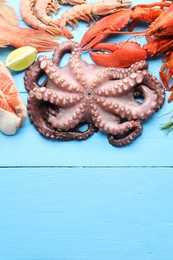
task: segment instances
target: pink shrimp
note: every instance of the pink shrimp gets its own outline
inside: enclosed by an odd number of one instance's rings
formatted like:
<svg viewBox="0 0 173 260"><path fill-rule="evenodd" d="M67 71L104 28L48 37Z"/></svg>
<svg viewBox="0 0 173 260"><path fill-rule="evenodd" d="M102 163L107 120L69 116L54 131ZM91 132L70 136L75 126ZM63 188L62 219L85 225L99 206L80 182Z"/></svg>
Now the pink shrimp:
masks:
<svg viewBox="0 0 173 260"><path fill-rule="evenodd" d="M54 27L56 26L47 25L45 24L41 21L35 16L34 11L35 1L37 0L21 0L20 3L20 9L21 15L26 24L27 24L33 28L39 30L48 32L53 35L60 35L60 32Z"/></svg>
<svg viewBox="0 0 173 260"><path fill-rule="evenodd" d="M58 23L58 21L54 19L53 18L48 16L52 11L55 13L57 13L59 9L59 6L57 0L37 0L36 2L35 0L34 12L35 16L41 21L45 24L48 25L52 26L57 27Z"/></svg>
<svg viewBox="0 0 173 260"><path fill-rule="evenodd" d="M49 51L54 49L57 47L57 43L52 41L53 40L57 38L53 36L52 36L46 32L38 31L40 30L35 30L28 28L20 28L18 25L18 18L12 7L8 7L8 5L6 5L5 1L0 0L0 47L3 47L7 45L11 45L17 48L22 46L26 46L26 45L35 47L36 48L38 52ZM6 10L7 10L8 8L8 16L5 11Z"/></svg>
<svg viewBox="0 0 173 260"><path fill-rule="evenodd" d="M117 9L129 6L131 4L130 0L107 0L103 2L91 3L87 3L79 5L76 5L72 7L68 10L63 13L59 21L59 26L64 36L69 39L73 38L73 34L66 28L66 24L71 24L73 30L74 29L74 25L75 23L77 28L78 24L78 20L85 20L89 25L91 19L93 20L99 16L110 14L115 12Z"/></svg>

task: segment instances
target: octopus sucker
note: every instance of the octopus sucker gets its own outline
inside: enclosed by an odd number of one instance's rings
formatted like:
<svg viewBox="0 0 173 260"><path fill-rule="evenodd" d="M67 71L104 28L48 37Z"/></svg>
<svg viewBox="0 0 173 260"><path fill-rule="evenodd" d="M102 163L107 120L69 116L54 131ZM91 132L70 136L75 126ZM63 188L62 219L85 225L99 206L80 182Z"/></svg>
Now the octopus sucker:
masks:
<svg viewBox="0 0 173 260"><path fill-rule="evenodd" d="M163 87L159 81L148 70L148 65L146 61L141 61L136 63L125 69L117 68L107 68L94 64L90 64L81 59L81 49L78 43L73 41L67 41L58 45L54 52L52 60L45 56L40 56L36 62L32 65L26 73L24 79L26 88L29 94L28 101L28 113L31 121L39 132L47 138L66 141L71 140L84 140L88 138L98 131L107 134L109 143L115 146L123 146L129 144L139 136L142 132L142 121L146 120L162 107L165 99L165 92ZM70 57L68 63L64 66L60 66L61 59L65 53L70 53ZM39 79L44 75L46 78L43 83L39 85ZM87 125L87 129L83 131L80 129L82 125Z"/></svg>

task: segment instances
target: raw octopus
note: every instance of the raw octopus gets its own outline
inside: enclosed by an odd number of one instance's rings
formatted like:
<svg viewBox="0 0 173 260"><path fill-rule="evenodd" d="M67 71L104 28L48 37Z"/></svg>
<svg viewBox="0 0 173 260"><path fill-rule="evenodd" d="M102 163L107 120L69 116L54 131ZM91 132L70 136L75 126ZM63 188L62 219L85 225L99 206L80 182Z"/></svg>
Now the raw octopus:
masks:
<svg viewBox="0 0 173 260"><path fill-rule="evenodd" d="M137 63L128 68L123 69L117 68L104 67L94 64L90 64L80 59L81 53L81 48L77 42L71 41L66 41L58 46L54 52L52 60L45 56L39 56L37 60L25 74L25 87L29 93L28 104L28 113L31 121L42 135L48 138L62 140L83 140L89 138L94 132L99 131L107 134L109 142L114 146L122 146L130 143L142 133L142 121L149 118L154 112L161 108L164 101L165 95L164 89L160 82L147 70L147 61L142 61ZM63 67L58 66L62 57L67 51L71 53L67 65ZM40 81L42 76L46 76L46 79L41 83ZM80 128L84 125L88 126L85 131Z"/></svg>

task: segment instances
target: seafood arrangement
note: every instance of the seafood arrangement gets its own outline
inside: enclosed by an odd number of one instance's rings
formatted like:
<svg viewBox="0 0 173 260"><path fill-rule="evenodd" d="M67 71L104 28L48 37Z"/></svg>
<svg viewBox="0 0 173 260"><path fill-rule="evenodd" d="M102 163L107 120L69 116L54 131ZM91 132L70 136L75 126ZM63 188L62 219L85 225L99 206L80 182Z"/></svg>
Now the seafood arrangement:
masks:
<svg viewBox="0 0 173 260"><path fill-rule="evenodd" d="M23 19L27 24L33 28L38 30L47 32L53 35L60 35L60 32L54 27L57 27L56 21L51 18L47 17L50 12L55 12L56 14L58 10L58 6L56 2L57 1L52 2L50 7L48 6L46 6L46 1L42 1L42 5L45 4L45 6L42 6L39 13L37 9L37 15L39 15L42 11L44 12L42 16L44 21L46 16L46 20L49 20L45 23L43 23L35 14L35 10L34 12L35 6L35 1L31 1L21 0L20 3L20 12Z"/></svg>
<svg viewBox="0 0 173 260"><path fill-rule="evenodd" d="M74 23L77 27L79 20L87 21L88 24L90 24L90 20L93 20L100 16L107 15L115 12L120 8L124 8L130 6L131 2L130 0L111 0L99 1L96 3L88 3L84 0L63 0L59 2L62 4L69 4L74 6L65 11L60 18L61 19L56 20L49 15L53 12L57 14L59 9L59 5L57 0L20 0L20 9L21 15L23 19L27 24L36 29L42 30L50 33L54 35L59 35L61 34L67 38L72 40L73 36L72 34L66 27L67 24L71 25L74 30ZM59 29L58 31L57 26Z"/></svg>
<svg viewBox="0 0 173 260"><path fill-rule="evenodd" d="M145 121L161 108L165 100L165 89L172 91L168 101L171 102L173 98L173 86L169 84L172 77L172 42L173 38L172 23L173 4L171 0L146 4L140 4L130 8L131 0L106 0L93 3L82 0L20 0L20 13L25 23L32 28L19 28L18 23L18 18L13 9L7 5L5 0L0 0L0 29L2 36L0 42L0 46L12 45L16 48L23 46L32 46L39 52L54 51L52 59L47 56L40 55L25 73L24 84L29 96L27 107L29 118L41 135L47 138L67 141L72 140L85 140L98 131L107 135L109 143L115 146L123 146L129 144L141 134L143 129L142 122ZM7 111L13 119L12 127L1 131L7 134L14 134L18 128L22 126L26 118L26 109L21 101L19 93L10 75L2 69L3 74L1 78L3 79L1 94L0 108L3 112L0 116L0 122L6 122ZM160 70L160 78L164 85L148 70L147 59L163 55L163 64ZM83 36L80 43L71 40L73 36L67 25L75 29L78 25L78 20L87 21L89 28ZM111 42L103 42L111 35L128 34L128 40L119 43ZM73 5L62 14L59 19L55 19L61 4L68 4ZM95 64L89 63L81 59L82 52L87 50ZM65 53L71 53L67 65L60 67L60 63ZM147 29L140 31L134 31L138 22L146 23ZM130 40L136 36L145 37L147 42L143 46L138 43L137 38ZM67 38L63 43L57 43L60 37ZM9 10L9 16L5 17L5 10ZM41 82L42 77L46 78Z"/></svg>
<svg viewBox="0 0 173 260"><path fill-rule="evenodd" d="M26 23L27 24L33 28L38 30L45 31L53 35L61 35L60 31L55 28L58 26L59 22L50 16L53 13L57 14L60 8L60 6L58 2L58 0L51 0L53 1L47 0L21 0L20 3L20 9L21 15L23 19ZM66 4L77 5L85 3L85 0L72 0L66 1L68 0L63 0L59 3L64 4Z"/></svg>
<svg viewBox="0 0 173 260"><path fill-rule="evenodd" d="M130 143L142 132L142 120L145 120L161 107L164 101L164 89L160 83L147 69L147 63L144 61L139 62L126 69L104 67L94 64L90 64L80 59L81 53L81 49L77 42L67 41L58 46L54 52L52 60L45 56L40 56L37 60L26 73L25 80L25 86L29 93L28 106L28 111L31 121L42 135L48 138L64 140L83 140L88 138L96 131L107 133L109 142L115 146L122 146ZM63 56L67 52L71 53L67 66L62 67L58 66ZM41 84L39 84L39 77L44 74L48 78ZM87 131L80 131L81 125L87 125ZM142 98L143 102L139 103L136 98Z"/></svg>
<svg viewBox="0 0 173 260"><path fill-rule="evenodd" d="M85 51L90 49L90 55L94 62L100 65L104 66L123 67L127 67L141 59L145 59L148 57L154 57L163 54L163 65L160 69L160 77L166 89L172 91L173 87L171 83L170 87L169 84L173 75L172 57L173 45L173 6L172 1L164 1L162 2L157 2L150 4L143 4L135 6L130 9L120 11L103 18L97 22L86 31L81 41L81 46ZM116 44L117 43L99 43L107 38L111 34L119 34L117 33L127 34L131 33L138 22L150 23L145 31L139 32L134 32L134 35L146 36L147 42L145 45L141 46L136 42L128 40L124 42ZM128 25L129 32L119 31ZM167 102L171 102L173 98L173 92L172 92Z"/></svg>
<svg viewBox="0 0 173 260"><path fill-rule="evenodd" d="M60 18L59 21L59 26L63 35L68 39L72 39L73 37L72 33L66 28L66 24L67 24L71 25L74 30L74 25L75 23L77 27L78 25L78 20L83 20L87 22L89 26L90 24L90 20L93 20L100 16L111 14L115 12L121 8L129 7L131 3L130 0L105 0L107 1L103 1L95 3L88 3L80 5L75 6L66 11Z"/></svg>

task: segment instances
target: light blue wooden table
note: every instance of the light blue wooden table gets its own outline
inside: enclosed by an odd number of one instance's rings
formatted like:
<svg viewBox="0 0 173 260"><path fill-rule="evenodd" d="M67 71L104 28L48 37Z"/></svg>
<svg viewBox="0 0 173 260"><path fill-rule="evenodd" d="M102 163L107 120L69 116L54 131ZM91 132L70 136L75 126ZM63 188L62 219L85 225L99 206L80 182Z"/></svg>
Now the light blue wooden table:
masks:
<svg viewBox="0 0 173 260"><path fill-rule="evenodd" d="M173 109L173 104L164 103L163 108L143 124L144 128L141 136L130 145L122 148L113 147L108 142L106 136L100 133L96 133L88 140L80 142L75 141L63 142L48 140L41 136L27 118L25 125L19 130L15 136L6 136L0 133L1 145L0 168L0 260L173 260L173 254L173 148L173 133L167 136L160 130L161 125L169 120L170 115L164 115ZM23 81L24 72L13 73L14 78L23 100L27 105L27 94ZM149 60L149 70L159 79L159 71L161 64L161 59ZM74 31L74 40L80 41L82 34L87 28L85 23L80 22L79 28ZM0 59L4 61L13 48L0 49ZM9 2L15 9L19 16L19 0ZM82 55L88 62L92 62L87 52ZM20 20L20 26L25 27L24 23ZM119 35L117 40L126 38ZM63 7L62 12L68 7ZM52 53L46 54L51 57Z"/></svg>

